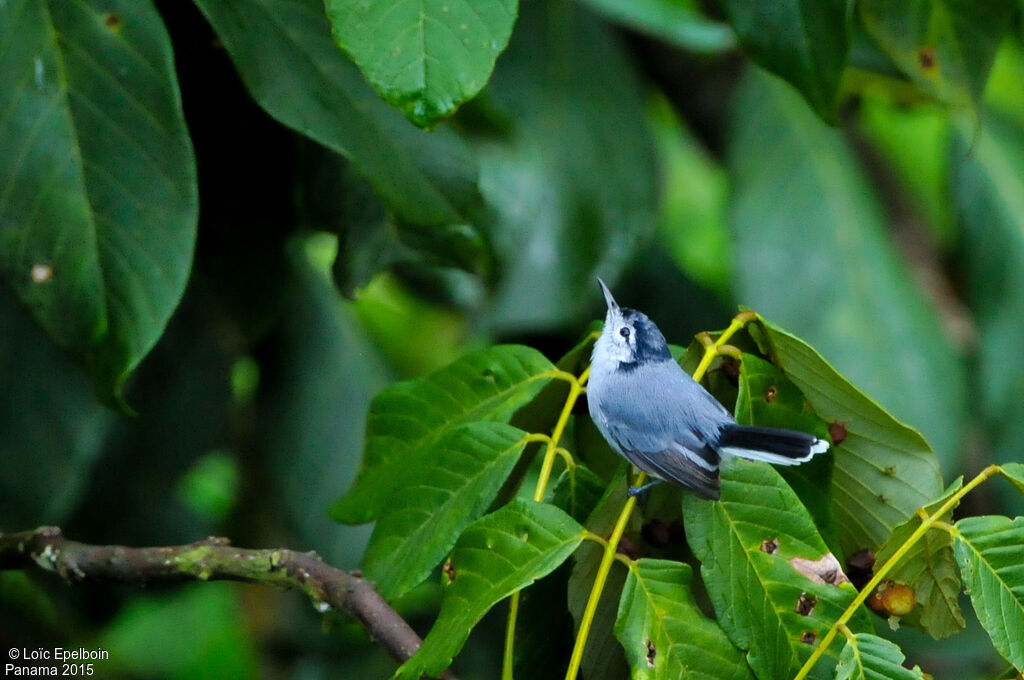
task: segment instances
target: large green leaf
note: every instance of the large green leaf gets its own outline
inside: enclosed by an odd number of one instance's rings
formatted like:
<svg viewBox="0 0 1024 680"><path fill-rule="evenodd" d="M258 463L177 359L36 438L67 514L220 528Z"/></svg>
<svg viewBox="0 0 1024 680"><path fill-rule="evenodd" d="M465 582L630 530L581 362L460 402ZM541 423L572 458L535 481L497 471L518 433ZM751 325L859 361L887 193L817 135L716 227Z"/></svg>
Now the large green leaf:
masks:
<svg viewBox="0 0 1024 680"><path fill-rule="evenodd" d="M630 570L621 598L615 632L626 651L634 680L674 680L680 678L699 680L747 680L753 677L742 655L732 644L718 625L703 615L695 603L691 590L692 571L689 565L671 561L644 558L637 561Z"/></svg>
<svg viewBox="0 0 1024 680"><path fill-rule="evenodd" d="M946 336L934 312L888 239L880 205L842 135L814 118L790 91L761 74L751 73L739 90L728 160L734 182L733 222L737 262L735 288L737 299L804 338L863 390L904 421L921 430L944 463L953 464L964 432L963 415L966 411L965 372L961 358ZM941 493L941 484L918 503L918 507ZM779 168L786 168L786 183L778 183Z"/></svg>
<svg viewBox="0 0 1024 680"><path fill-rule="evenodd" d="M791 83L822 118L835 123L837 114L837 95L850 43L849 28L852 0L779 0L772 2L751 2L747 0L724 0L723 5L744 49L756 63Z"/></svg>
<svg viewBox="0 0 1024 680"><path fill-rule="evenodd" d="M448 430L432 447L427 459L415 477L392 494L377 522L364 558L364 570L382 596L388 599L399 597L426 578L430 572L448 553L465 527L484 513L519 458L526 444L526 433L510 425L492 422L474 422Z"/></svg>
<svg viewBox="0 0 1024 680"><path fill-rule="evenodd" d="M844 553L850 555L862 549L875 550L888 538L892 530L942 493L943 488L936 457L919 433L898 421L839 374L814 348L771 322L764 321L751 332L763 329L764 337L760 341L777 366L799 388L818 416L835 425L834 437L840 440L832 449L834 460L831 488L833 508Z"/></svg>
<svg viewBox="0 0 1024 680"><path fill-rule="evenodd" d="M814 410L797 386L777 367L756 355L743 352L734 414L738 423L793 429L811 433L822 439L828 439L828 426ZM826 543L835 550L839 551L838 529L835 522L830 491L832 466L831 456L818 456L804 465L777 468L808 509Z"/></svg>
<svg viewBox="0 0 1024 680"><path fill-rule="evenodd" d="M1024 517L1009 518L1001 516L979 516L966 518L956 523L957 533L954 543L954 550L964 583L979 620L989 635L998 652L1019 670L1024 670Z"/></svg>
<svg viewBox="0 0 1024 680"><path fill-rule="evenodd" d="M476 166L469 152L453 133L442 130L432 134L417 130L368 86L359 71L334 45L321 0L195 0L227 49L251 95L269 113L284 124L349 158L401 218L422 225L440 225L465 221L477 202Z"/></svg>
<svg viewBox="0 0 1024 680"><path fill-rule="evenodd" d="M715 54L731 49L735 46L735 38L728 26L708 18L701 12L697 3L692 0L583 0L588 6L612 20L636 30L641 31L694 52Z"/></svg>
<svg viewBox="0 0 1024 680"><path fill-rule="evenodd" d="M1001 38L1006 32L1011 14L1019 4L1013 0L911 0L907 2L889 2L885 0L863 0L859 5L860 15L867 31L898 67L920 87L942 101L958 106L975 106L981 95Z"/></svg>
<svg viewBox="0 0 1024 680"><path fill-rule="evenodd" d="M952 548L952 537L948 532L933 528L926 533L901 559L887 577L908 586L914 591L918 606L909 615L902 618L902 622L922 629L936 638L946 637L964 628L965 624L959 605L961 586ZM876 565L884 564L922 524L922 518L916 514L894 529L891 536L876 553ZM962 486L962 479L958 479L942 496L923 509L930 515L934 513ZM952 509L940 519L947 522L952 514Z"/></svg>
<svg viewBox="0 0 1024 680"><path fill-rule="evenodd" d="M476 94L487 82L497 57L507 44L517 14L517 0L379 0L375 2L356 0L326 0L327 15L331 19L335 39L362 70L367 79L388 102L400 108L411 121L424 128L433 125Z"/></svg>
<svg viewBox="0 0 1024 680"><path fill-rule="evenodd" d="M583 540L584 529L562 511L551 505L518 499L470 525L462 535L445 566L443 578L446 584L442 606L436 622L417 653L397 670L394 678L417 679L422 675L436 676L447 667L461 648L473 627L494 604L552 571L566 560Z"/></svg>
<svg viewBox="0 0 1024 680"><path fill-rule="evenodd" d="M561 326L590 319L587 300L599 301L594 275L618 272L653 231L657 163L637 77L620 43L607 25L573 2L556 5L535 0L522 3L519 25L485 95L487 103L515 125L502 139L492 136L476 140L481 167L480 186L494 212L490 235L502 275L484 319L489 326L501 330Z"/></svg>
<svg viewBox="0 0 1024 680"><path fill-rule="evenodd" d="M518 409L533 399L553 377L556 369L542 354L527 346L503 345L468 354L447 367L420 379L395 383L379 394L373 401L367 423L367 438L362 467L354 486L332 508L332 516L345 523L365 523L378 517L394 491L416 480L428 456L442 436L460 424L476 421L508 422Z"/></svg>
<svg viewBox="0 0 1024 680"><path fill-rule="evenodd" d="M64 524L92 477L90 473L117 418L115 414L96 402L86 371L48 340L44 332L9 290L3 289L0 294L0 383L3 387L3 407L0 411L0 530L10 531L47 524Z"/></svg>
<svg viewBox="0 0 1024 680"><path fill-rule="evenodd" d="M113 401L124 379L158 340L182 295L191 265L197 217L195 164L182 113L169 39L157 12L148 0L80 1L11 0L0 11L0 199L0 271L55 342L87 358L100 394Z"/></svg>
<svg viewBox="0 0 1024 680"><path fill-rule="evenodd" d="M843 580L841 569L827 549L799 498L770 465L736 459L722 469L722 501L708 502L686 493L683 498L683 514L688 542L702 565L701 572L720 624L734 644L746 653L749 665L760 680L791 677L854 598L855 590ZM815 570L831 573L831 583L811 580L806 574ZM818 664L810 677L826 678L827 664ZM849 624L857 630L866 624L857 618Z"/></svg>
<svg viewBox="0 0 1024 680"><path fill-rule="evenodd" d="M860 633L849 639L841 654L835 677L836 680L922 680L923 675L919 667L908 669L902 665L905 658L899 647L887 640L868 633Z"/></svg>
<svg viewBox="0 0 1024 680"><path fill-rule="evenodd" d="M293 528L304 545L314 545L329 563L344 568L357 568L369 531L339 526L318 508L326 508L357 472L359 453L363 445L367 411L375 394L386 385L390 377L380 354L361 326L350 304L344 304L326 271L313 267L310 250L316 239L294 238L287 243L289 273L282 291L285 302L281 321L266 345L274 349L262 354L264 374L258 395L258 436L272 494L281 500L289 528Z"/></svg>
<svg viewBox="0 0 1024 680"><path fill-rule="evenodd" d="M1024 363L1006 360L1015 355L1024 342L1024 317L1019 313L1024 307L1024 131L1019 123L988 111L978 139L961 141L953 168L953 194L962 227L962 250L965 262L967 295L978 327L977 378L978 402L993 449L990 460L1011 460L1020 458L1020 442L1024 435Z"/></svg>

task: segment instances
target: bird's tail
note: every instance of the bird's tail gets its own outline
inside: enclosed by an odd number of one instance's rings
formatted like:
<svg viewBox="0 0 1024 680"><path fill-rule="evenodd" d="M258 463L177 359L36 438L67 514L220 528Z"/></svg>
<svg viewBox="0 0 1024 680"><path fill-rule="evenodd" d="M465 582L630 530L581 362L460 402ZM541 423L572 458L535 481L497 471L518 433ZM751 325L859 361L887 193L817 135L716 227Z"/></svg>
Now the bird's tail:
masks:
<svg viewBox="0 0 1024 680"><path fill-rule="evenodd" d="M722 430L716 448L722 454L783 465L795 465L807 461L815 455L827 451L830 443L805 432L784 429L752 426L731 425Z"/></svg>

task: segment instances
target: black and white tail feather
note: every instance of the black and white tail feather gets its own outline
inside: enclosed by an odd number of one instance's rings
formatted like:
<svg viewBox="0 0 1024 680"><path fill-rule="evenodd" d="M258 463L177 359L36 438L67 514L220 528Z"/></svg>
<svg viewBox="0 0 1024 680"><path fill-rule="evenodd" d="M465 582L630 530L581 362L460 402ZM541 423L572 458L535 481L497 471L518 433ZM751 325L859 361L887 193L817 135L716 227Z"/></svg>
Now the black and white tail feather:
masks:
<svg viewBox="0 0 1024 680"><path fill-rule="evenodd" d="M796 465L809 461L814 455L826 452L829 448L829 443L805 432L775 428L754 426L733 425L723 428L717 441L716 448L720 454L783 465Z"/></svg>
<svg viewBox="0 0 1024 680"><path fill-rule="evenodd" d="M673 482L706 499L718 499L720 495L719 467L723 458L736 457L775 464L790 465L800 464L829 449L829 443L805 432L774 428L738 425L725 408L673 361L664 337L654 323L640 312L619 307L604 283L599 280L608 306L604 329L594 348L590 378L587 388L588 404L592 419L613 448L655 480L649 484L628 490L632 496L661 481Z"/></svg>

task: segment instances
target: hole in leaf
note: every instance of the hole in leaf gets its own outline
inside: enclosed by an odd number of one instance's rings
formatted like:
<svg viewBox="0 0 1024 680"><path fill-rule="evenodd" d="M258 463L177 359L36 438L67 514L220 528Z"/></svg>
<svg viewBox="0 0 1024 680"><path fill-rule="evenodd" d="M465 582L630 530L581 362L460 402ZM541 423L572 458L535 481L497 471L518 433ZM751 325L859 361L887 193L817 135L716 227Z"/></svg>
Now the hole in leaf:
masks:
<svg viewBox="0 0 1024 680"><path fill-rule="evenodd" d="M646 646L647 650L646 659L647 663L650 668L655 668L655 660L657 653L655 645L651 639L646 639Z"/></svg>
<svg viewBox="0 0 1024 680"><path fill-rule="evenodd" d="M456 576L456 571L452 562L450 558L445 561L442 569L447 579L449 585L455 580Z"/></svg>
<svg viewBox="0 0 1024 680"><path fill-rule="evenodd" d="M765 401L770 404L774 399L776 397L777 391L776 387L772 386L767 389L765 396Z"/></svg>
<svg viewBox="0 0 1024 680"><path fill-rule="evenodd" d="M800 640L802 642L809 645L814 645L817 639L817 634L812 631L807 631L802 634Z"/></svg>
<svg viewBox="0 0 1024 680"><path fill-rule="evenodd" d="M774 538L764 540L760 546L760 550L768 554L776 554L780 545L779 539L776 537L772 537Z"/></svg>
<svg viewBox="0 0 1024 680"><path fill-rule="evenodd" d="M810 615L812 613L817 602L817 598L805 591L800 594L794 611L798 614L806 616Z"/></svg>

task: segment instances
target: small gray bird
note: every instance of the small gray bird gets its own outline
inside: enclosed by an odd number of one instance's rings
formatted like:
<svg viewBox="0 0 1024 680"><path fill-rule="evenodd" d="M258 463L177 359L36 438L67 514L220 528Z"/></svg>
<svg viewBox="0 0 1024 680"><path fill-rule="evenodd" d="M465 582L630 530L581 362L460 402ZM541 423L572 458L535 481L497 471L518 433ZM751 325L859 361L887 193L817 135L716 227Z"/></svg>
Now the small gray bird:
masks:
<svg viewBox="0 0 1024 680"><path fill-rule="evenodd" d="M591 418L611 446L634 465L655 479L642 487L630 487L628 495L633 496L661 481L671 481L706 499L717 500L720 496L719 464L723 457L733 456L783 465L799 464L829 449L829 443L804 432L774 428L738 425L728 411L676 363L660 330L647 316L635 310L619 307L605 283L598 279L607 303L607 313L603 331L593 350L587 397Z"/></svg>

